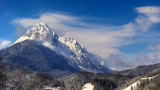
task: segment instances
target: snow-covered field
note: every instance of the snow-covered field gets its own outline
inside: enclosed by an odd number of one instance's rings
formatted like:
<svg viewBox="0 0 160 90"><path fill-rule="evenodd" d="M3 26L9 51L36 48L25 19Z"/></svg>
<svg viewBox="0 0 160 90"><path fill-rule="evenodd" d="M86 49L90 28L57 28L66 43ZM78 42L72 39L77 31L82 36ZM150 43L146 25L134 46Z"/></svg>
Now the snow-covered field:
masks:
<svg viewBox="0 0 160 90"><path fill-rule="evenodd" d="M133 90L136 90L134 89L138 86L136 85L141 83L140 82L139 80L137 81L126 88L121 90L131 90L131 87L133 87Z"/></svg>
<svg viewBox="0 0 160 90"><path fill-rule="evenodd" d="M90 84L92 83L89 83L85 84L82 88L82 90L93 90L94 89L94 85Z"/></svg>

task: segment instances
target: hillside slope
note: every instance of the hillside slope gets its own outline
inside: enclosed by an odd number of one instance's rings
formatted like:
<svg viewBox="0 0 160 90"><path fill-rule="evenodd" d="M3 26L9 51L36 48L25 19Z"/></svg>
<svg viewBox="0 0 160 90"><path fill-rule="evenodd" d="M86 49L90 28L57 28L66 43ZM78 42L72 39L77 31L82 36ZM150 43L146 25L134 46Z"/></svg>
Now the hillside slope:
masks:
<svg viewBox="0 0 160 90"><path fill-rule="evenodd" d="M160 64L159 63L157 64L149 65L145 65L139 66L133 69L126 70L118 71L113 72L113 74L118 74L125 75L129 75L136 76L145 75L150 72L151 72L156 69L159 69L160 68Z"/></svg>

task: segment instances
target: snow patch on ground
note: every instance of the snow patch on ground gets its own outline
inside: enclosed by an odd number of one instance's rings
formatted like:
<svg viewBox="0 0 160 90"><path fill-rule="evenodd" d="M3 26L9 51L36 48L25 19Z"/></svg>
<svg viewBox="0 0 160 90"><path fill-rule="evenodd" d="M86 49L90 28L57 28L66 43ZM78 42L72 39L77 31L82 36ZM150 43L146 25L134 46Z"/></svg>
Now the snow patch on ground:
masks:
<svg viewBox="0 0 160 90"><path fill-rule="evenodd" d="M136 85L141 83L140 82L139 80L137 81L126 88L121 90L131 90L131 87L133 87L133 90L136 90L134 89L138 86Z"/></svg>
<svg viewBox="0 0 160 90"><path fill-rule="evenodd" d="M159 75L155 75L155 76L143 78L140 79L143 80L144 80L148 78L149 80Z"/></svg>
<svg viewBox="0 0 160 90"><path fill-rule="evenodd" d="M93 90L94 89L94 85L90 84L92 83L89 83L85 84L82 88L82 90Z"/></svg>
<svg viewBox="0 0 160 90"><path fill-rule="evenodd" d="M93 71L85 68L81 66L78 67L85 71L89 72L93 72Z"/></svg>

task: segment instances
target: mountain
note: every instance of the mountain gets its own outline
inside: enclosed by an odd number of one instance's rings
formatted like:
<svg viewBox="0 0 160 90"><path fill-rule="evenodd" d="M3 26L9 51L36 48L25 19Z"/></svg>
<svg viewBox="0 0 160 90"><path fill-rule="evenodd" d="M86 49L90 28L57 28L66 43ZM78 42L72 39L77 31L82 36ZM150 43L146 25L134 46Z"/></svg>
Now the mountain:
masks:
<svg viewBox="0 0 160 90"><path fill-rule="evenodd" d="M151 72L156 69L159 69L160 67L160 63L156 64L150 65L142 65L137 67L133 69L126 70L118 71L113 72L113 74L117 74L126 75L138 76L147 74L147 73Z"/></svg>
<svg viewBox="0 0 160 90"><path fill-rule="evenodd" d="M74 72L79 72L83 71L92 72L111 72L111 70L99 64L96 64L91 61L95 61L97 62L95 58L93 58L92 54L91 54L86 50L84 46L80 45L77 41L71 38L67 38L58 36L55 32L51 31L44 23L39 23L41 24L37 24L36 26L29 30L12 45L11 46L0 51L0 55L2 55L4 59L3 62L4 63L8 65L13 65L17 66L21 68L25 68L42 72L45 72L51 74L59 73L55 71Z"/></svg>

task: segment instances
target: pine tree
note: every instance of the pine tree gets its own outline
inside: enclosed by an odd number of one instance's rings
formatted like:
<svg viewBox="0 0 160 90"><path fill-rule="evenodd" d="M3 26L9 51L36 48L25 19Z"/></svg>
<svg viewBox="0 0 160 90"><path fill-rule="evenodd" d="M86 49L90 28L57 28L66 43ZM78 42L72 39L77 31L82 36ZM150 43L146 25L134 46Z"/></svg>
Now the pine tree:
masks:
<svg viewBox="0 0 160 90"><path fill-rule="evenodd" d="M132 85L130 90L134 90Z"/></svg>

